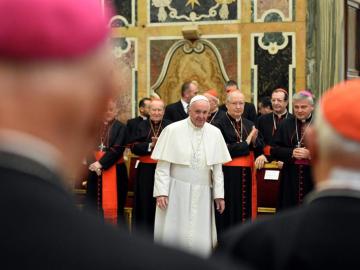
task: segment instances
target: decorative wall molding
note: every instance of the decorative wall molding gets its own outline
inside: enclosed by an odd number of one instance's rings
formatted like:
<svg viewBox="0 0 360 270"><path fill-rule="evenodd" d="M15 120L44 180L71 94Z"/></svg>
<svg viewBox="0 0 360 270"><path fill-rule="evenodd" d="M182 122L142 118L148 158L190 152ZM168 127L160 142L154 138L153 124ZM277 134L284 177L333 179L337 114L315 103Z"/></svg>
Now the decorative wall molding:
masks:
<svg viewBox="0 0 360 270"><path fill-rule="evenodd" d="M150 87L152 92L159 88L166 76L169 66L171 60L174 53L180 48L187 54L192 53L202 53L206 45L213 51L217 58L219 67L220 67L221 73L225 81L229 80L221 58L221 56L218 50L214 44L209 41L204 39L200 39L194 42L193 43L187 40L182 39L176 42L169 50L166 55L164 63L160 74L155 84Z"/></svg>
<svg viewBox="0 0 360 270"><path fill-rule="evenodd" d="M284 32L280 33L279 32L275 33L251 33L251 56L252 86L253 102L256 107L258 103L259 90L264 91L264 89L259 89L259 75L258 66L255 61L256 53L256 45L258 46L269 54L271 58L275 58L278 53L283 50L289 46L291 46L291 60L287 68L288 72L288 78L287 78L289 97L289 110L292 111L292 95L295 91L295 84L296 68L296 33L292 32ZM264 40L264 36L274 34L283 36L283 41L279 44L276 42L270 42L266 43ZM277 74L280 76L281 74ZM273 78L269 78L270 80ZM271 91L274 89L270 89Z"/></svg>
<svg viewBox="0 0 360 270"><path fill-rule="evenodd" d="M200 0L186 0L182 1L162 0L148 0L148 9L149 13L148 24L153 25L182 24L202 23L203 24L216 23L233 22L240 19L241 9L241 0L208 0L205 4L209 5L204 7L204 3ZM156 16L156 21L152 20L155 18ZM233 13L236 15L231 15Z"/></svg>
<svg viewBox="0 0 360 270"><path fill-rule="evenodd" d="M296 0L287 0L288 2L288 9L287 7L288 16L284 15L284 11L280 10L280 7L275 7L277 6L276 4L272 5L273 7L265 11L261 14L258 14L259 0L251 0L252 8L252 21L257 23L260 22L278 22L280 21L285 22L294 21L295 19L294 13Z"/></svg>

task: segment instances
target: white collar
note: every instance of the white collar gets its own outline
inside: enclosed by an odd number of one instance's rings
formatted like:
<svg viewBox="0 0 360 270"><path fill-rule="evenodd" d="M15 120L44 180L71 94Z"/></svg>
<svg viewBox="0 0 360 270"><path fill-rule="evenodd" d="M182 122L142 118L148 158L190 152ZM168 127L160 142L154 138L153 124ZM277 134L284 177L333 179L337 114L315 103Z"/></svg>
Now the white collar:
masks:
<svg viewBox="0 0 360 270"><path fill-rule="evenodd" d="M189 103L186 102L182 99L180 100L185 111L186 113L188 111L188 107Z"/></svg>
<svg viewBox="0 0 360 270"><path fill-rule="evenodd" d="M319 191L331 189L347 189L360 191L360 171L358 170L352 170L345 168L336 167L331 170L328 181L321 182L316 185L316 190Z"/></svg>
<svg viewBox="0 0 360 270"><path fill-rule="evenodd" d="M43 165L52 171L58 171L60 165L59 164L61 157L60 151L53 145L30 134L14 130L8 129L0 129L0 150L22 156L28 158L37 162Z"/></svg>
<svg viewBox="0 0 360 270"><path fill-rule="evenodd" d="M193 129L197 131L200 130L202 130L204 126L200 127L195 126L192 122L190 118L191 117L186 118L188 119L189 126Z"/></svg>

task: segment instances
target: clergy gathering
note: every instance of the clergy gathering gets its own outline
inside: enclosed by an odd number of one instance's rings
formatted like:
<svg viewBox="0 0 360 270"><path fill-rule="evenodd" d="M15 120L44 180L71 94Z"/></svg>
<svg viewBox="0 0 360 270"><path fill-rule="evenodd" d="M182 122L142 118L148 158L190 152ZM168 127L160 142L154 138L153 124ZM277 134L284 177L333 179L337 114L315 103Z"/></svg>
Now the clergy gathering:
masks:
<svg viewBox="0 0 360 270"><path fill-rule="evenodd" d="M360 112L357 108L360 98L360 0L33 0L0 0L0 164L1 206L0 239L2 269L254 269L357 269L360 265L358 258L360 217Z"/></svg>

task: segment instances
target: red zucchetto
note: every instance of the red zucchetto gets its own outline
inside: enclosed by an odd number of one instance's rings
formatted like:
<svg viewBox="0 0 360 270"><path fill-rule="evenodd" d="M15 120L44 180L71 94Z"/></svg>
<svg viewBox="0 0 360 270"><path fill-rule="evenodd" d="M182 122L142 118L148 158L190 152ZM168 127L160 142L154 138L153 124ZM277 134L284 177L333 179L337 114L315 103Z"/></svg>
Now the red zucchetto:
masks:
<svg viewBox="0 0 360 270"><path fill-rule="evenodd" d="M360 94L360 79L356 79L352 80L346 81L336 85L331 89L324 94L321 101L321 107L323 114L323 116L332 128L339 134L348 139L360 142L360 111L357 107L359 106Z"/></svg>
<svg viewBox="0 0 360 270"><path fill-rule="evenodd" d="M208 94L216 98L218 98L218 94L216 90L215 89L211 89L205 92L204 93L204 94Z"/></svg>
<svg viewBox="0 0 360 270"><path fill-rule="evenodd" d="M22 60L35 60L66 59L83 56L100 46L107 38L109 31L107 27L107 18L103 15L99 0L0 0L0 59Z"/></svg>

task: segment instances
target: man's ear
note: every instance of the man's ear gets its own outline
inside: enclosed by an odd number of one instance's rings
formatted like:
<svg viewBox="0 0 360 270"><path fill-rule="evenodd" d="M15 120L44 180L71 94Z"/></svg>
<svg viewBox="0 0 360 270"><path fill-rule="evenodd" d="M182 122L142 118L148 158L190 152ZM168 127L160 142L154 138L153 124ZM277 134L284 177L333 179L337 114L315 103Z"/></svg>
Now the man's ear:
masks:
<svg viewBox="0 0 360 270"><path fill-rule="evenodd" d="M311 161L314 165L318 160L318 139L316 130L313 126L309 126L305 134L305 144L311 154Z"/></svg>

